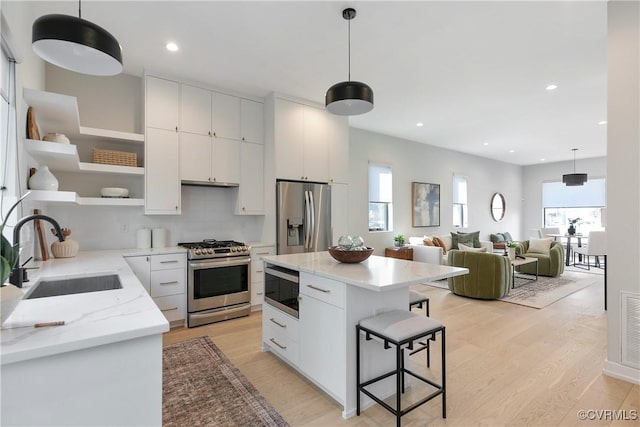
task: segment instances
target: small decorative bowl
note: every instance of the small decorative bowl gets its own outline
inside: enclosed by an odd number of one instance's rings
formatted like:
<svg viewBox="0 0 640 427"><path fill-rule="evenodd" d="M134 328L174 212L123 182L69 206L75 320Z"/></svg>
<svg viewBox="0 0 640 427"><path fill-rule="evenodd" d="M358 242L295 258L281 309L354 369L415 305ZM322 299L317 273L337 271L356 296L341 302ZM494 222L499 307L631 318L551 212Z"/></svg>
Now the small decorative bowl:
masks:
<svg viewBox="0 0 640 427"><path fill-rule="evenodd" d="M358 263L363 261L370 257L374 250L374 248L367 247L363 250L339 250L336 246L332 246L328 248L328 250L331 256L336 260L343 263Z"/></svg>

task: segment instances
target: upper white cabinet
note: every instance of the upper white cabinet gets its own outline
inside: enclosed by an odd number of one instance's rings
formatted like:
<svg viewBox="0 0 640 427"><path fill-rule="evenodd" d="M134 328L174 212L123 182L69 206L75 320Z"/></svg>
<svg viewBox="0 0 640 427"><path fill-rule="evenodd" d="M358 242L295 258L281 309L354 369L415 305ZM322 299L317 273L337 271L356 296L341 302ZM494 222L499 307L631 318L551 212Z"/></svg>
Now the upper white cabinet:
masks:
<svg viewBox="0 0 640 427"><path fill-rule="evenodd" d="M274 97L273 117L274 125L275 162L276 178L283 179L324 182L333 182L348 183L348 126L346 118L332 115L324 109L278 97Z"/></svg>
<svg viewBox="0 0 640 427"><path fill-rule="evenodd" d="M201 135L210 135L211 129L211 97L210 92L190 85L180 84L180 107L179 111L180 117L180 122L179 131L184 132Z"/></svg>
<svg viewBox="0 0 640 427"><path fill-rule="evenodd" d="M212 137L239 140L240 140L240 98L216 92L211 92L212 100Z"/></svg>
<svg viewBox="0 0 640 427"><path fill-rule="evenodd" d="M264 145L247 142L242 142L241 147L241 165L240 169L241 175L240 182L242 183L238 190L238 197L236 205L236 214L243 215L264 215L264 209L265 196L264 185Z"/></svg>
<svg viewBox="0 0 640 427"><path fill-rule="evenodd" d="M178 161L179 155L178 133L174 130L157 129L148 127L146 137L146 162L145 185L145 214L181 214L181 192Z"/></svg>
<svg viewBox="0 0 640 427"><path fill-rule="evenodd" d="M240 103L241 133L241 137L242 141L260 144L264 144L264 104L258 102L245 99L241 99Z"/></svg>
<svg viewBox="0 0 640 427"><path fill-rule="evenodd" d="M146 116L145 127L178 131L179 122L179 96L180 88L177 82L151 76L147 76L146 81L145 118Z"/></svg>

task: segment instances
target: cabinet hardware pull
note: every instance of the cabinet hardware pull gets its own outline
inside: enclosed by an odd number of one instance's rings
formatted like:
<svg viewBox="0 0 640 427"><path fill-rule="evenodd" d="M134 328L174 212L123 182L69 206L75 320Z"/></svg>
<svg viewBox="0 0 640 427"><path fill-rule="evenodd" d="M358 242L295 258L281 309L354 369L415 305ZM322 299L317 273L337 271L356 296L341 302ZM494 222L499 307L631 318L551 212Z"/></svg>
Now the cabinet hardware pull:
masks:
<svg viewBox="0 0 640 427"><path fill-rule="evenodd" d="M287 326L278 322L273 318L270 318L270 321L282 328L286 328Z"/></svg>
<svg viewBox="0 0 640 427"><path fill-rule="evenodd" d="M261 273L264 271L262 270L256 270L256 273Z"/></svg>
<svg viewBox="0 0 640 427"><path fill-rule="evenodd" d="M288 347L285 346L282 346L282 345L275 341L275 339L271 338L270 341L280 348L284 350Z"/></svg>
<svg viewBox="0 0 640 427"><path fill-rule="evenodd" d="M174 307L172 308L162 309L159 311L163 312L167 311L176 310L178 309L178 307Z"/></svg>
<svg viewBox="0 0 640 427"><path fill-rule="evenodd" d="M270 253L268 252L261 252L257 253L257 255L267 255Z"/></svg>
<svg viewBox="0 0 640 427"><path fill-rule="evenodd" d="M320 288L313 285L307 285L307 287L324 293L330 293L331 291L327 289Z"/></svg>
<svg viewBox="0 0 640 427"><path fill-rule="evenodd" d="M172 260L168 261L163 261L159 262L162 264L173 263L177 263L180 261L176 260Z"/></svg>
<svg viewBox="0 0 640 427"><path fill-rule="evenodd" d="M177 284L180 282L176 281L172 281L168 282L162 282L158 283L161 285L168 285Z"/></svg>

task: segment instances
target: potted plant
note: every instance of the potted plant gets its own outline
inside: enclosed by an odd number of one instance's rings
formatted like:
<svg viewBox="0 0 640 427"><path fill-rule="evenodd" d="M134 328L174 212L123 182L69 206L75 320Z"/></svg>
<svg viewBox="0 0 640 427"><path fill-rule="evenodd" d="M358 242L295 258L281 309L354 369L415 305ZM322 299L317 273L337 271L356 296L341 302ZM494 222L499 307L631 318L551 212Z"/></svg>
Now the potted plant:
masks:
<svg viewBox="0 0 640 427"><path fill-rule="evenodd" d="M577 218L573 219L569 219L570 227L569 225L568 231L567 229L569 235L575 235L576 231L576 230L575 226L577 222L581 220L581 218Z"/></svg>
<svg viewBox="0 0 640 427"><path fill-rule="evenodd" d="M399 234L394 237L395 246L400 247L404 246L405 239L403 235L401 234Z"/></svg>
<svg viewBox="0 0 640 427"><path fill-rule="evenodd" d="M506 245L508 257L510 260L514 260L516 256L516 251L517 243L513 242L507 242Z"/></svg>

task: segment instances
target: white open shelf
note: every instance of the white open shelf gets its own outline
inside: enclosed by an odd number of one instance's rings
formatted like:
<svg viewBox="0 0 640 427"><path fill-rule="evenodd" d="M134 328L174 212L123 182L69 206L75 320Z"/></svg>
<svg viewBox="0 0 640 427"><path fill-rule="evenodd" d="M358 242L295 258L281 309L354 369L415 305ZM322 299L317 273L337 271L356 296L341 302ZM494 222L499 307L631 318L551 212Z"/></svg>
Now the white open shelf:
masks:
<svg viewBox="0 0 640 427"><path fill-rule="evenodd" d="M142 134L86 127L80 125L77 101L76 97L25 88L22 94L27 104L32 107L35 114L36 121L43 135L50 132L64 133L72 141L79 139L86 140L94 140L140 144L144 143L144 135Z"/></svg>
<svg viewBox="0 0 640 427"><path fill-rule="evenodd" d="M53 171L63 171L97 173L105 173L129 175L144 175L144 168L137 167L101 164L95 163L80 162L76 145L26 139L24 146L25 150L40 164L46 165Z"/></svg>
<svg viewBox="0 0 640 427"><path fill-rule="evenodd" d="M43 202L51 204L63 204L74 203L80 205L103 206L144 206L144 199L128 198L112 198L90 197L80 197L77 193L69 191L56 191L34 190L30 190L31 193L28 200L32 201Z"/></svg>

